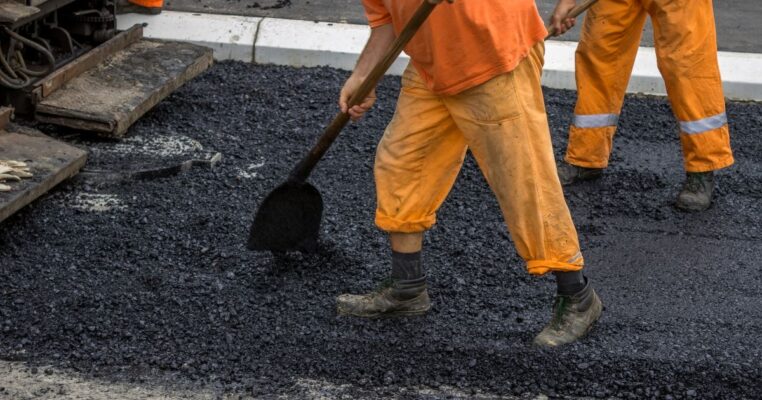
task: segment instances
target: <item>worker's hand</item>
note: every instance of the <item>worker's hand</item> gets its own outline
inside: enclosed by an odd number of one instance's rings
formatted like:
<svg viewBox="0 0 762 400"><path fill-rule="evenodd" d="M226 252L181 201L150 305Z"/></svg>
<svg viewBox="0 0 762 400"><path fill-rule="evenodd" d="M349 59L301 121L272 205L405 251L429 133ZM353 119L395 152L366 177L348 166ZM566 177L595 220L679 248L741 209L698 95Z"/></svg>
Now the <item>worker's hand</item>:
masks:
<svg viewBox="0 0 762 400"><path fill-rule="evenodd" d="M558 36L564 34L576 24L576 18L567 18L568 13L576 6L576 0L559 0L551 18L550 28L553 36Z"/></svg>
<svg viewBox="0 0 762 400"><path fill-rule="evenodd" d="M376 96L375 87L370 93L360 104L350 108L348 107L348 103L353 94L358 90L365 78L363 78L352 75L345 83L340 93L339 106L343 113L348 113L353 121L359 120L372 107L376 100Z"/></svg>

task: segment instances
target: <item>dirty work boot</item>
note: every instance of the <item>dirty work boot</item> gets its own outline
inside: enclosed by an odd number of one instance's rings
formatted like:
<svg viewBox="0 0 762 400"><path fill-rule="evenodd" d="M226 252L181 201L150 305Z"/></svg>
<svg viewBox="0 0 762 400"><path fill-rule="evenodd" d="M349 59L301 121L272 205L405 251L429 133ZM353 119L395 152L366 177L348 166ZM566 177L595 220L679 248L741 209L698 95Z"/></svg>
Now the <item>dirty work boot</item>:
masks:
<svg viewBox="0 0 762 400"><path fill-rule="evenodd" d="M393 252L392 259L392 270L391 277L375 291L362 295L342 294L336 298L337 310L340 315L349 315L367 318L396 317L421 315L427 312L431 306L429 297L426 288L426 276L423 272L421 261L421 252L413 253L403 253Z"/></svg>
<svg viewBox="0 0 762 400"><path fill-rule="evenodd" d="M560 162L558 166L558 173L559 179L562 185L566 186L576 182L597 179L602 176L603 169L599 168L587 168L574 165L564 162Z"/></svg>
<svg viewBox="0 0 762 400"><path fill-rule="evenodd" d="M431 306L429 297L425 288L414 297L410 298L400 297L400 288L390 281L390 284L384 285L375 291L362 295L343 294L336 298L337 310L340 315L348 315L366 318L380 318L399 317L423 315L429 310Z"/></svg>
<svg viewBox="0 0 762 400"><path fill-rule="evenodd" d="M713 171L699 173L687 173L685 182L682 189L677 198L676 206L685 211L702 211L707 209L711 204L714 186L714 175Z"/></svg>
<svg viewBox="0 0 762 400"><path fill-rule="evenodd" d="M599 318L602 312L602 303L590 284L588 279L585 288L574 295L557 295L554 303L552 320L545 327L534 339L534 344L543 347L553 347L573 342L585 336Z"/></svg>
<svg viewBox="0 0 762 400"><path fill-rule="evenodd" d="M152 15L156 15L161 13L162 9L161 7L145 7L132 3L127 0L118 0L116 7L116 15L123 14L134 13Z"/></svg>

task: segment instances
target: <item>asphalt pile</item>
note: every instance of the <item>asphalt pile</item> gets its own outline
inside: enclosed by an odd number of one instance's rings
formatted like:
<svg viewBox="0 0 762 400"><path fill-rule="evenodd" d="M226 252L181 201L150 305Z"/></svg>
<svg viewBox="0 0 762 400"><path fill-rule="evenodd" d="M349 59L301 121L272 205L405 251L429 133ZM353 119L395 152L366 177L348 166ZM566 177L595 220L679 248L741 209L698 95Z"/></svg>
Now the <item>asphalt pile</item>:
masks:
<svg viewBox="0 0 762 400"><path fill-rule="evenodd" d="M132 128L130 142L112 142L46 126L38 128L93 151L87 168L120 171L170 164L219 152L224 156L216 168L197 168L169 178L111 182L78 178L50 193L0 226L0 358L77 371L105 380L151 382L159 379L187 386L215 384L231 392L260 396L289 393L299 379L320 380L405 398L405 387L456 388L464 393L635 398L758 398L762 371L759 337L762 326L762 175L761 104L728 103L737 164L721 173L714 207L702 214L685 214L671 206L683 178L676 123L664 98L628 97L609 169L601 180L566 189L588 266L587 270L606 306L602 320L587 339L560 349L539 351L530 341L549 318L554 286L551 279L529 277L513 247L493 196L470 155L439 217L439 224L427 235L425 256L434 307L429 315L412 319L367 321L336 316L333 300L339 293L369 291L388 274L389 254L385 236L374 227L373 157L376 144L394 110L399 78L386 77L379 90L379 101L368 118L347 128L310 179L322 192L326 206L318 253L275 256L245 250L248 229L258 202L285 177L336 111L336 96L347 73L325 68L301 69L222 62L162 102ZM562 155L575 98L573 91L545 90L557 157Z"/></svg>

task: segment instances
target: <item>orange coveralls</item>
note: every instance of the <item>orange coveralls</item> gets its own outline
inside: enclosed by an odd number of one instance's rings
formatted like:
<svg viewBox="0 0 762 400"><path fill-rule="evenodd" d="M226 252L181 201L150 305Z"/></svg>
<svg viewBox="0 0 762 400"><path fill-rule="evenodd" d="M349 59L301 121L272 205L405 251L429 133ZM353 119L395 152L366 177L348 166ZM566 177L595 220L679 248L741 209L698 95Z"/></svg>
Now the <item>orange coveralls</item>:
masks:
<svg viewBox="0 0 762 400"><path fill-rule="evenodd" d="M578 97L565 160L570 164L591 168L603 168L607 167L615 130L647 15L652 17L658 66L666 85L673 111L679 123L685 168L687 172L706 172L729 166L734 162L731 149L722 86L718 64L715 25L711 0L601 0L587 12L576 54L576 80Z"/></svg>
<svg viewBox="0 0 762 400"><path fill-rule="evenodd" d="M395 114L378 145L375 166L377 197L376 225L388 232L423 232L434 225L437 211L455 182L469 147L498 200L519 256L526 260L529 273L538 275L553 271L576 271L584 266L577 235L557 176L541 86L545 29L533 0L508 0L496 1L467 0L438 6L405 50L413 60L402 77L402 86ZM363 0L371 27L392 23L398 33L420 3L408 0Z"/></svg>

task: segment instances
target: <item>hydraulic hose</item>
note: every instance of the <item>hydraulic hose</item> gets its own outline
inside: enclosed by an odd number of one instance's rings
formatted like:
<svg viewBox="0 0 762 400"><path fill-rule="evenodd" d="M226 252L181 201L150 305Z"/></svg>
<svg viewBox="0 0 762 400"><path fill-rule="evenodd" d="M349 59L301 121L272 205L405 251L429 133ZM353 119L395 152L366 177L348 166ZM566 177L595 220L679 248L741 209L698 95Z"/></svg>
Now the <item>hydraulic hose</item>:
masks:
<svg viewBox="0 0 762 400"><path fill-rule="evenodd" d="M16 79L17 75L11 66L8 62L5 54L1 54L0 57L0 66L1 66L6 70L4 71L13 78Z"/></svg>
<svg viewBox="0 0 762 400"><path fill-rule="evenodd" d="M11 89L22 89L26 87L31 83L31 79L25 76L23 81L17 78L13 78L9 76L4 72L0 70L0 85L4 86Z"/></svg>
<svg viewBox="0 0 762 400"><path fill-rule="evenodd" d="M34 76L43 76L51 72L55 67L55 58L51 52L41 45L31 40L26 38L19 34L4 26L3 28L6 34L20 42L26 46L28 46L43 55L47 62L47 65L45 69L40 71L34 71L27 69L23 62L22 58L20 63L22 65L14 71L20 72L25 75Z"/></svg>
<svg viewBox="0 0 762 400"><path fill-rule="evenodd" d="M0 84L6 87L13 89L22 89L29 85L31 81L28 77L24 76L22 72L18 71L14 71L13 69L6 59L4 53L0 57L0 65L2 68L0 71ZM22 75L25 79L20 79L18 75Z"/></svg>
<svg viewBox="0 0 762 400"><path fill-rule="evenodd" d="M19 71L29 76L37 77L41 77L46 75L51 71L47 70L41 70L37 71L30 69L28 69L24 60L23 55L18 49L15 53L16 58L16 62L18 63L17 71Z"/></svg>

